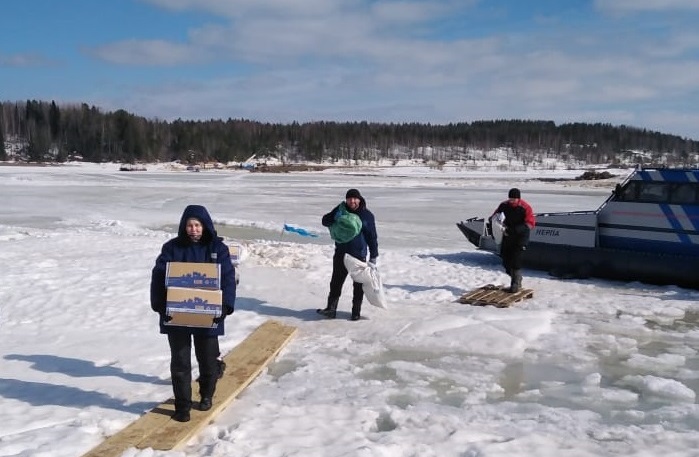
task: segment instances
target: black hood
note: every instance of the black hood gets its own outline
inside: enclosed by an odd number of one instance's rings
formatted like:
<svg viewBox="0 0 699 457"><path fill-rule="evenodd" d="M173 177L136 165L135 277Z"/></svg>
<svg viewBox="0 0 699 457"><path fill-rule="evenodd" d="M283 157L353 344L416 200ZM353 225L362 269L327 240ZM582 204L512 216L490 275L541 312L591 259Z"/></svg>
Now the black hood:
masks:
<svg viewBox="0 0 699 457"><path fill-rule="evenodd" d="M189 238L186 232L186 223L188 219L195 218L201 221L204 229L201 240L202 243L209 243L218 236L214 228L214 225L209 213L205 207L200 205L188 205L184 210L180 222L178 232L178 238L182 241L189 242Z"/></svg>

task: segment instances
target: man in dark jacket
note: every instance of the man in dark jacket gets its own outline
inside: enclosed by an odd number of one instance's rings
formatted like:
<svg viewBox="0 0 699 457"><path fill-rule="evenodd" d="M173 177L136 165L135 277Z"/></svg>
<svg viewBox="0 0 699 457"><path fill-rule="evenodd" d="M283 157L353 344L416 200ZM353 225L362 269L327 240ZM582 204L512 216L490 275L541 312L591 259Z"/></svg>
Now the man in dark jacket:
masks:
<svg viewBox="0 0 699 457"><path fill-rule="evenodd" d="M499 213L503 213L505 230L501 245L501 256L506 273L511 276L510 292L515 293L522 288L522 255L529 241L530 230L535 226L535 217L532 208L525 200L521 199L521 193L519 189L513 188L508 191L508 199L500 203L491 218Z"/></svg>
<svg viewBox="0 0 699 457"><path fill-rule="evenodd" d="M344 263L344 255L348 254L362 261L366 261L368 250L370 263L376 263L378 256L378 242L374 214L367 209L365 200L357 189L349 189L346 193L345 202L341 203L322 217L322 223L325 227L329 227L333 234L333 225L343 222L339 219L345 218L347 214L356 215L361 221L361 227L356 235L347 240L335 238L335 251L333 257L333 267L326 309L318 309L317 313L334 320L343 285L348 273ZM351 320L355 321L360 319L363 294L362 284L353 282L353 292Z"/></svg>
<svg viewBox="0 0 699 457"><path fill-rule="evenodd" d="M218 336L224 335L224 318L233 313L236 294L235 269L231 262L229 249L217 235L211 218L205 207L198 205L188 205L181 216L177 237L166 242L156 260L152 273L150 296L152 309L160 314L160 332L167 335L171 353L171 375L175 401L175 412L173 419L182 422L189 421L192 404L191 379L191 348L193 340L199 370L200 410L210 410L219 374L219 362L217 358L220 354ZM216 328L196 328L164 325L170 319L166 312L166 297L167 293L165 283L167 262L219 263L221 267L221 282L223 313L221 317L214 319L218 324Z"/></svg>

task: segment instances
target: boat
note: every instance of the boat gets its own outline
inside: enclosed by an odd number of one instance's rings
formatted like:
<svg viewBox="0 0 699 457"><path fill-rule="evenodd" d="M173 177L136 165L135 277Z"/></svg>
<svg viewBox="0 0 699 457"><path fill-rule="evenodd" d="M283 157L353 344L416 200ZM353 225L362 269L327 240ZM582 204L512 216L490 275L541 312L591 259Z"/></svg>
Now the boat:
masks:
<svg viewBox="0 0 699 457"><path fill-rule="evenodd" d="M523 267L545 271L560 278L600 278L663 285L675 285L699 290L699 168L637 168L622 182L616 185L610 196L595 210L536 214L536 226L531 231L529 244L523 254ZM499 253L501 234L499 221L474 217L456 223L458 227L471 244L482 250Z"/></svg>

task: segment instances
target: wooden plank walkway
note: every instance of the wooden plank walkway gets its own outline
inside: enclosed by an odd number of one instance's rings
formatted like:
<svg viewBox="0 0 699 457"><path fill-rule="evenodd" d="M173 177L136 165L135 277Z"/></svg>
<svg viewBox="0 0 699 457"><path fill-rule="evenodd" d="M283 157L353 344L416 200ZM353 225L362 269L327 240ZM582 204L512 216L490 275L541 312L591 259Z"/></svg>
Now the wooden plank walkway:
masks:
<svg viewBox="0 0 699 457"><path fill-rule="evenodd" d="M159 405L116 434L109 437L103 442L84 455L84 457L120 457L125 450L133 447L140 449L152 448L156 450L170 450L184 444L215 418L222 410L226 408L241 391L250 384L287 344L297 332L296 328L271 320L261 325L243 341L223 358L227 366L224 375L218 382L211 410L203 412L193 408L191 412L191 420L185 424L170 419L174 411L174 402L172 398ZM199 385L193 381L192 390L196 401Z"/></svg>
<svg viewBox="0 0 699 457"><path fill-rule="evenodd" d="M514 294L507 291L508 287L504 286L498 286L490 284L480 287L464 294L459 300L460 303L469 304L479 306L486 306L490 305L500 308L509 307L516 303L533 297L533 289L522 289Z"/></svg>

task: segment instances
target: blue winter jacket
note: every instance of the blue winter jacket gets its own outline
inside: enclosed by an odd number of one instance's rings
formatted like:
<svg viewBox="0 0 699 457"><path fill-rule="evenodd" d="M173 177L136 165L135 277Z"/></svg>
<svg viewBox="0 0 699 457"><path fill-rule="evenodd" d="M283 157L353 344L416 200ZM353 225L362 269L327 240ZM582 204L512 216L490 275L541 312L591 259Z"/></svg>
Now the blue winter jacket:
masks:
<svg viewBox="0 0 699 457"><path fill-rule="evenodd" d="M335 255L343 255L346 253L365 262L367 258L367 249L371 258L377 258L379 254L378 249L378 240L374 216L372 212L366 208L366 200L361 196L359 208L355 211L351 211L348 207L347 211L352 212L358 215L362 222L362 228L359 234L347 243L335 243ZM341 204L336 206L333 210L322 217L322 225L329 228L333 223L339 213Z"/></svg>
<svg viewBox="0 0 699 457"><path fill-rule="evenodd" d="M160 314L160 333L186 333L197 335L217 336L224 334L224 321L215 328L192 328L180 326L165 326L163 320L166 309L166 291L165 282L167 261L182 262L219 263L221 267L221 279L222 301L225 315L233 314L236 295L235 270L231 262L229 249L215 231L213 222L205 207L198 205L190 205L185 208L180 221L177 237L164 243L160 254L157 258L152 273L150 292L151 308ZM202 222L204 230L199 242L192 242L186 232L186 221L191 218L195 218Z"/></svg>

